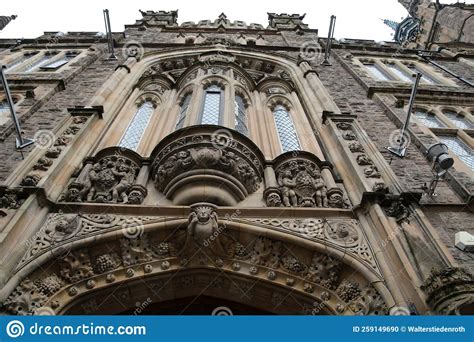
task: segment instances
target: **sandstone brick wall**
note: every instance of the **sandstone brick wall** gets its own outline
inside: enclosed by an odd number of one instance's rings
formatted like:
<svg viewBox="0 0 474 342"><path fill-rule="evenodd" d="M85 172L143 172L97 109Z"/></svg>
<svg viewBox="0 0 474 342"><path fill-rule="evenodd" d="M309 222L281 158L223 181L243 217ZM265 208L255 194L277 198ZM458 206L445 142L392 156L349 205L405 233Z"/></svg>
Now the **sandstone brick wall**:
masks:
<svg viewBox="0 0 474 342"><path fill-rule="evenodd" d="M87 105L94 94L114 71L120 61L106 60L107 54L101 52L99 56L89 57L80 60L76 65L71 64L76 70L64 80L65 89L61 90L57 89L51 92L55 93L45 100L45 98L40 98L36 100L27 100L23 102L18 111L21 121L21 126L25 137L32 138L38 130L53 130L58 124L67 114L67 108ZM4 181L15 169L22 160L21 154L15 148L15 139L16 135L13 127L9 121L9 128L1 127L2 130L5 130L3 138L5 139L0 145L0 182ZM43 84L33 79L24 83L34 85ZM23 150L25 157L35 146L31 146ZM55 84L50 86L51 89L58 86ZM25 116L21 114L28 112Z"/></svg>
<svg viewBox="0 0 474 342"><path fill-rule="evenodd" d="M388 138L391 132L398 128L383 107L373 99L368 98L367 92L341 64L337 58L333 58L331 67L317 67L321 80L341 110L358 116L358 120L387 162L390 162L393 170L406 191L414 192L421 191L420 186L432 178L431 166L419 148L413 144L408 147L407 156L403 159L395 158L384 148L389 145ZM426 198L422 198L422 208L432 225L436 228L442 239L458 262L465 267L474 267L472 255L462 252L454 247L454 234L459 231L467 231L474 234L474 227L472 220L472 214L467 206L461 204L466 202L444 181L439 183L436 191L439 195L433 200L429 202ZM433 138L427 136L413 123L410 127L419 138L431 141ZM440 206L428 202L442 203L444 210L439 210ZM453 204L453 206L443 206L446 204ZM388 104L394 108L393 103ZM459 70L462 66L457 65ZM467 175L458 175L462 177Z"/></svg>

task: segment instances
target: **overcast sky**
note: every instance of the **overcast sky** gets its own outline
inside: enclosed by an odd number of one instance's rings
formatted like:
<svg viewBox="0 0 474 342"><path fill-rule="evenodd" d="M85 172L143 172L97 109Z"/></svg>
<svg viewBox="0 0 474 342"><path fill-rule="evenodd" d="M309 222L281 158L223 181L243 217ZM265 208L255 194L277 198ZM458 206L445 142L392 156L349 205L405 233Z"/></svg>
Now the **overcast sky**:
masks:
<svg viewBox="0 0 474 342"><path fill-rule="evenodd" d="M1 15L18 15L17 19L11 22L0 34L0 38L34 38L46 31L104 31L104 27L102 9L109 8L113 31L122 31L125 24L132 24L142 16L138 10L179 10L178 23L208 19L213 20L223 11L231 21L240 20L250 23L268 24L267 12L284 13L306 13L305 22L312 28L319 29L319 36L327 36L330 14L337 15L335 38L352 38L381 40L392 40L392 30L382 23L381 17L399 21L407 15L406 10L395 0L238 0L234 1L196 0L96 0L9 0L2 0Z"/></svg>

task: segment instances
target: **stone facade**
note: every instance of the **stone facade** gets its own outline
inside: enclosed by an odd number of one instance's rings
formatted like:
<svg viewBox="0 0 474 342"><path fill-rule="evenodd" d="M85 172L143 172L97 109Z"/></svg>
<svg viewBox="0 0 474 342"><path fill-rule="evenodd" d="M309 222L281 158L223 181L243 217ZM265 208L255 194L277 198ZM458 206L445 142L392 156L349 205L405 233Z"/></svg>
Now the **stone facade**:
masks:
<svg viewBox="0 0 474 342"><path fill-rule="evenodd" d="M158 303L210 295L269 314L464 314L473 312L472 254L454 248L454 234L460 230L472 233L472 166L460 155L436 189L436 196L428 196L423 186L432 179L432 165L426 157L426 149L445 135L457 136L473 151L474 89L454 75L465 69L464 78L472 76L471 50L432 52L431 58L453 72L449 73L427 63L417 52L392 43L380 44L365 40L334 40L329 65L322 65L326 42L296 14L269 14L268 26L229 20L224 13L214 20L178 23L176 11L141 11L142 18L113 35L116 59L110 57L104 36L87 32L47 33L35 40L0 41L0 61L7 65L7 74L24 135L37 141L20 153L14 149L14 129L7 115L2 117L0 154L3 162L0 168L0 310L12 314L68 314L117 313L133 311L135 303ZM395 67L402 73L418 67L425 71L425 80L418 92L417 105L443 114L444 106L451 106L467 128L456 128L452 123L443 128L426 127L418 116L409 124L407 154L403 160L392 156L384 147L393 145L405 117L411 85L396 78ZM38 63L40 58L55 61L56 65ZM369 73L378 66L382 76Z"/></svg>

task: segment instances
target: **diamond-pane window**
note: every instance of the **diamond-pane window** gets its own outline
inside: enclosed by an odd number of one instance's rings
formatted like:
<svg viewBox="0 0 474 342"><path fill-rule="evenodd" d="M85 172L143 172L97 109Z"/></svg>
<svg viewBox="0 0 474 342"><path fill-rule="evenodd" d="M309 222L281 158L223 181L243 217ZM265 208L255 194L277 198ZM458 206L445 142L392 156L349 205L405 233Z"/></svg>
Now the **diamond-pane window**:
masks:
<svg viewBox="0 0 474 342"><path fill-rule="evenodd" d="M414 114L417 119L424 125L431 128L439 128L444 127L444 126L441 121L438 120L435 116L435 115L430 114L422 110L416 110Z"/></svg>
<svg viewBox="0 0 474 342"><path fill-rule="evenodd" d="M450 152L456 155L460 159L469 167L474 171L474 151L469 147L460 141L460 139L456 137L445 137L441 136L439 138L443 143L447 145Z"/></svg>
<svg viewBox="0 0 474 342"><path fill-rule="evenodd" d="M414 79L406 74L404 71L400 70L400 69L397 65L393 64L386 64L387 68L391 70L401 81L406 82L413 83L414 81Z"/></svg>
<svg viewBox="0 0 474 342"><path fill-rule="evenodd" d="M378 65L374 64L364 64L365 68L368 70L372 77L379 81L390 81L390 80L380 68Z"/></svg>
<svg viewBox="0 0 474 342"><path fill-rule="evenodd" d="M460 115L459 115L455 112L449 111L445 111L444 114L447 117L452 121L455 126L461 129L470 129L474 127L474 125L467 120L467 119Z"/></svg>
<svg viewBox="0 0 474 342"><path fill-rule="evenodd" d="M245 135L248 135L247 119L247 115L244 101L242 97L236 94L235 99L235 130Z"/></svg>
<svg viewBox="0 0 474 342"><path fill-rule="evenodd" d="M206 124L219 125L221 117L221 97L222 91L220 87L214 85L206 89L205 96L203 111L201 119L201 124Z"/></svg>
<svg viewBox="0 0 474 342"><path fill-rule="evenodd" d="M293 121L288 111L285 107L281 105L277 105L273 112L276 125L280 142L282 147L283 152L286 152L296 150L300 150L300 146L298 138L294 126Z"/></svg>
<svg viewBox="0 0 474 342"><path fill-rule="evenodd" d="M185 120L189 106L191 99L191 93L190 93L186 95L181 105L180 109L177 123L175 128L176 130L182 128L183 128Z"/></svg>
<svg viewBox="0 0 474 342"><path fill-rule="evenodd" d="M118 146L127 148L135 151L137 148L140 142L144 132L147 127L154 109L152 102L144 102L140 107L135 114L125 132L120 141Z"/></svg>

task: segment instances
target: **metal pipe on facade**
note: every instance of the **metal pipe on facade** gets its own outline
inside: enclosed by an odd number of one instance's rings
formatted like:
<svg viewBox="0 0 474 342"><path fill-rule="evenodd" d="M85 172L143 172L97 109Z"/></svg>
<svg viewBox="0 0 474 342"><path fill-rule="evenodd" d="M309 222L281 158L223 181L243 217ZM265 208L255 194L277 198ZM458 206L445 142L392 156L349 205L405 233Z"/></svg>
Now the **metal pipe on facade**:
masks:
<svg viewBox="0 0 474 342"><path fill-rule="evenodd" d="M406 151L406 146L404 146L405 142L405 133L408 127L410 120L417 91L422 74L418 72L416 76L414 84L412 88L409 104L407 116L403 127L398 138L399 146L393 147L387 147L387 150L401 158L405 157Z"/></svg>
<svg viewBox="0 0 474 342"><path fill-rule="evenodd" d="M34 143L34 139L23 138L21 129L19 121L16 113L14 103L10 91L9 87L4 70L5 66L0 65L0 76L3 88L5 92L7 101L10 111L15 128L17 134L16 143L16 148L20 150Z"/></svg>

